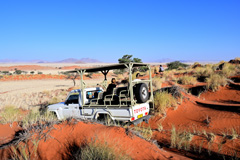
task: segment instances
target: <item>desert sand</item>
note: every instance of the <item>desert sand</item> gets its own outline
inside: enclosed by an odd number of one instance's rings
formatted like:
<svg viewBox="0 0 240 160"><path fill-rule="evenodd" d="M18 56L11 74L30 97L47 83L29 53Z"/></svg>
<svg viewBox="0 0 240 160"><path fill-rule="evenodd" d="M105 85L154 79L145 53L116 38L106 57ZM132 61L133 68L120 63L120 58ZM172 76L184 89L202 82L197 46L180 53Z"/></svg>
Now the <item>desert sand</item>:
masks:
<svg viewBox="0 0 240 160"><path fill-rule="evenodd" d="M33 141L38 140L37 152L31 155L31 159L71 159L72 154L83 146L92 142L96 142L111 148L117 153L126 155L132 159L236 159L240 158L240 103L239 76L235 76L234 81L225 86L220 87L215 93L209 90L200 90L206 86L206 82L199 82L194 85L184 85L178 84L172 79L158 79L161 81L161 88L157 88L158 90L167 90L173 86L187 89L181 91L182 99L178 101L178 106L173 108L169 107L164 114L153 113L148 125L144 122L137 126L141 128L150 128L152 134L149 141L138 135L133 125L126 128L122 126L107 126L94 122L75 120L60 122L42 128L40 133L36 128L32 130L27 144L31 148ZM58 76L54 77L49 77L30 79L20 78L0 80L0 110L8 105L12 105L29 110L33 107L38 106L54 98L58 98L58 101L63 101L67 94L67 90L73 86L72 80L67 80ZM11 149L12 141L17 138L15 133L24 132L26 128L23 128L16 123L0 124L0 153L1 159L6 159L12 154ZM75 69L76 65L48 66L41 64L38 69L37 65L31 66L24 66L18 67L29 71L35 69L58 75L59 70L64 70ZM93 86L99 82L90 78L85 77L88 82ZM2 65L0 68L8 70L15 69L10 65ZM96 75L94 79L101 81L103 77ZM184 75L182 74L176 74L176 79ZM173 134L177 143L173 143ZM80 85L78 79L76 86ZM44 136L41 138L36 138L40 135ZM153 75L153 77L159 77L159 75ZM21 141L19 145L25 145ZM55 67L62 67L60 69Z"/></svg>

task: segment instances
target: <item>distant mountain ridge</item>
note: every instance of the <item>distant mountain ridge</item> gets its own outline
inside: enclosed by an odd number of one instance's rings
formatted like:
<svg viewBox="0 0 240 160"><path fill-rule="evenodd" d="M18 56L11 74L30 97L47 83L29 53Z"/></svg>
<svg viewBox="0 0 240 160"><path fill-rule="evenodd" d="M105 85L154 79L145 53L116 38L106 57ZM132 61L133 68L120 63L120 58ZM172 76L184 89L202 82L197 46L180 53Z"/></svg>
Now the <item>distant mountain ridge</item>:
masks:
<svg viewBox="0 0 240 160"><path fill-rule="evenodd" d="M0 59L0 63L100 63L102 62L95 59L87 58L76 59L74 58L69 58L67 59L66 59L58 61L53 61L37 60L24 60L8 59Z"/></svg>

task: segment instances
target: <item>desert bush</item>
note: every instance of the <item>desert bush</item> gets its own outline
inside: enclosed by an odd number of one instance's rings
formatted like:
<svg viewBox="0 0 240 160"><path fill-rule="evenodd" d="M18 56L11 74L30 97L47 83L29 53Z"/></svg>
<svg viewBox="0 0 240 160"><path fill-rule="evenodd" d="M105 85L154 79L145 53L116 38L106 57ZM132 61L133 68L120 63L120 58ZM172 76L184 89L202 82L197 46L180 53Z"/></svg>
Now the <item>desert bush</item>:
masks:
<svg viewBox="0 0 240 160"><path fill-rule="evenodd" d="M10 73L9 71L2 71L3 74L6 75Z"/></svg>
<svg viewBox="0 0 240 160"><path fill-rule="evenodd" d="M223 76L228 77L233 76L237 73L236 66L232 64L226 63L225 64L223 67L222 72Z"/></svg>
<svg viewBox="0 0 240 160"><path fill-rule="evenodd" d="M214 71L212 67L213 66L208 65L204 67L199 67L195 69L195 73L193 74L198 77L204 76L202 77L208 77L214 73Z"/></svg>
<svg viewBox="0 0 240 160"><path fill-rule="evenodd" d="M190 143L192 139L193 135L191 132L183 131L177 131L175 127L176 126L172 126L171 135L171 147L174 148L189 150L190 148Z"/></svg>
<svg viewBox="0 0 240 160"><path fill-rule="evenodd" d="M53 124L58 122L57 116L52 113L53 112L46 111L43 113L42 113L38 110L31 110L27 115L22 118L21 123L23 128L28 128L32 125L48 123L49 124Z"/></svg>
<svg viewBox="0 0 240 160"><path fill-rule="evenodd" d="M213 74L208 78L206 80L207 84L206 88L207 86L207 89L210 89L214 92L218 90L220 86L225 86L227 84L227 80L224 76L217 74Z"/></svg>
<svg viewBox="0 0 240 160"><path fill-rule="evenodd" d="M176 79L174 75L176 71L175 69L173 70L167 70L163 72L163 76L162 77L166 80L175 80Z"/></svg>
<svg viewBox="0 0 240 160"><path fill-rule="evenodd" d="M139 132L142 137L143 138L147 140L148 142L152 137L152 133L153 135L152 130L150 127L135 126L134 129L135 131Z"/></svg>
<svg viewBox="0 0 240 160"><path fill-rule="evenodd" d="M177 69L181 68L179 67L185 68L189 65L182 63L179 61L175 61L173 62L167 63L168 70Z"/></svg>
<svg viewBox="0 0 240 160"><path fill-rule="evenodd" d="M38 70L38 74L43 74L43 72L39 71Z"/></svg>
<svg viewBox="0 0 240 160"><path fill-rule="evenodd" d="M22 71L17 69L16 68L14 73L18 75L22 73Z"/></svg>
<svg viewBox="0 0 240 160"><path fill-rule="evenodd" d="M28 145L25 143L22 142L16 145L11 146L10 148L11 152L10 157L12 160L27 160L31 158L31 152Z"/></svg>
<svg viewBox="0 0 240 160"><path fill-rule="evenodd" d="M152 79L153 90L156 90L161 88L163 81L165 81L165 78L155 77Z"/></svg>
<svg viewBox="0 0 240 160"><path fill-rule="evenodd" d="M159 123L158 126L157 130L160 132L164 130L163 129L162 123Z"/></svg>
<svg viewBox="0 0 240 160"><path fill-rule="evenodd" d="M177 107L177 99L175 99L172 95L167 92L163 91L164 92L160 92L156 93L154 97L155 107L156 112L163 113L165 113L166 108L171 107Z"/></svg>
<svg viewBox="0 0 240 160"><path fill-rule="evenodd" d="M16 144L14 144L11 146L10 147L10 159L13 160L26 160L33 159L33 157L37 159L37 150L39 143L40 139L33 139L30 140L22 141Z"/></svg>
<svg viewBox="0 0 240 160"><path fill-rule="evenodd" d="M197 81L196 77L190 76L182 76L184 77L180 77L178 80L178 83L185 85L194 85L198 82Z"/></svg>
<svg viewBox="0 0 240 160"><path fill-rule="evenodd" d="M54 97L47 102L50 104L55 104L61 102L61 100L59 98L55 97Z"/></svg>
<svg viewBox="0 0 240 160"><path fill-rule="evenodd" d="M215 139L216 135L215 134L211 132L212 133L208 133L204 130L203 129L203 134L208 141L208 142L213 143Z"/></svg>
<svg viewBox="0 0 240 160"><path fill-rule="evenodd" d="M36 72L32 71L29 73L33 75L33 74Z"/></svg>
<svg viewBox="0 0 240 160"><path fill-rule="evenodd" d="M238 139L236 138L240 137L240 135L238 134L236 129L232 128L231 131L231 132L230 134L227 130L227 133L222 133L223 135L223 137L225 137L231 140Z"/></svg>
<svg viewBox="0 0 240 160"><path fill-rule="evenodd" d="M122 153L118 153L112 148L110 148L107 142L103 143L100 143L96 140L92 140L92 141L84 146L80 146L78 150L73 153L72 152L71 159L76 160L80 160L78 159L85 160L129 160L131 159L129 156Z"/></svg>
<svg viewBox="0 0 240 160"><path fill-rule="evenodd" d="M20 109L14 106L10 105L9 106L5 106L1 111L0 115L1 119L0 122L4 124L9 123L13 123L14 121L18 121L20 118Z"/></svg>

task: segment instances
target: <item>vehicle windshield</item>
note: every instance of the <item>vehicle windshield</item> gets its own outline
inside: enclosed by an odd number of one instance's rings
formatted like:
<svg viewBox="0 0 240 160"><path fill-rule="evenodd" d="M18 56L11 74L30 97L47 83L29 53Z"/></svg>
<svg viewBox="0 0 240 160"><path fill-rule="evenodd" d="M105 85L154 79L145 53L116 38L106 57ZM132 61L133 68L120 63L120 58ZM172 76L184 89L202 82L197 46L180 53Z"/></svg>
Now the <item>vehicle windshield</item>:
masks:
<svg viewBox="0 0 240 160"><path fill-rule="evenodd" d="M71 104L78 104L79 94L73 94L75 95L70 95L66 102L66 103Z"/></svg>

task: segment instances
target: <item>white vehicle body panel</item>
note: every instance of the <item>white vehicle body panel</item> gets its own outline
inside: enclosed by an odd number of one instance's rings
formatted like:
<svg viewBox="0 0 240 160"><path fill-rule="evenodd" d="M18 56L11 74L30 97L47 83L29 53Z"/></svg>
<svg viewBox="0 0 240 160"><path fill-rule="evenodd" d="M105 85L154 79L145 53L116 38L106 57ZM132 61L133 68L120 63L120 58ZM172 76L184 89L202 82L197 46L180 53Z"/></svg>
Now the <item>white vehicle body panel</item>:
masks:
<svg viewBox="0 0 240 160"><path fill-rule="evenodd" d="M148 102L139 104L135 104L135 105L131 107L132 106L122 108L120 107L100 107L102 108L96 107L82 107L81 103L81 99L83 98L81 95L81 90L74 90L69 93L65 102L63 102L51 105L48 106L48 110L52 112L55 112L59 120L60 119L61 120L69 118L91 119L93 120L97 119L98 115L101 114L108 114L111 118L112 120L123 121L134 121L145 116L149 114L150 107ZM70 96L78 96L78 103L76 104L66 104L66 103L70 98ZM84 91L84 97L86 97L86 93L89 91L102 91L102 88L86 88ZM84 98L85 100L84 99L85 104L86 104L90 103L90 99Z"/></svg>

